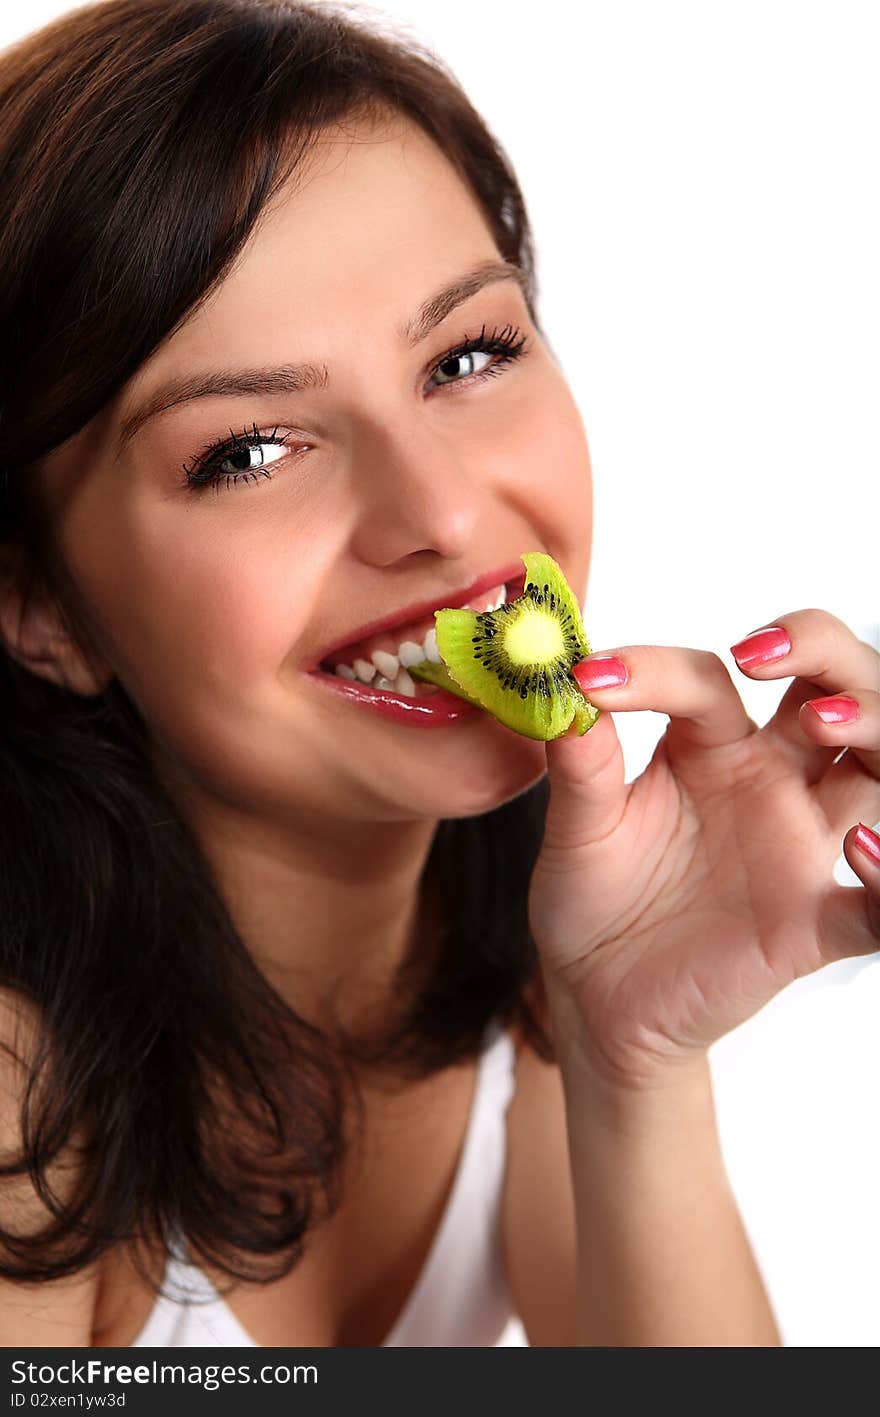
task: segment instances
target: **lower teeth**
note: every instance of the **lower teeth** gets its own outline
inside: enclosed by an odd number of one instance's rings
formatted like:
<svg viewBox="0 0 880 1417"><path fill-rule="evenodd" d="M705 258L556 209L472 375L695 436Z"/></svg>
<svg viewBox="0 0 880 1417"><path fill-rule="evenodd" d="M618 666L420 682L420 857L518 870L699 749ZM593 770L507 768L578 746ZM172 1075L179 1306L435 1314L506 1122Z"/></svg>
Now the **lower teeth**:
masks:
<svg viewBox="0 0 880 1417"><path fill-rule="evenodd" d="M398 688L384 676L379 675L370 681L369 685L365 684L355 676L339 675L335 669L325 667L323 671L336 678L342 678L360 688L379 689L383 691L396 693L399 697L416 699L426 697L430 697L440 692L438 686L415 682L413 693L403 688Z"/></svg>

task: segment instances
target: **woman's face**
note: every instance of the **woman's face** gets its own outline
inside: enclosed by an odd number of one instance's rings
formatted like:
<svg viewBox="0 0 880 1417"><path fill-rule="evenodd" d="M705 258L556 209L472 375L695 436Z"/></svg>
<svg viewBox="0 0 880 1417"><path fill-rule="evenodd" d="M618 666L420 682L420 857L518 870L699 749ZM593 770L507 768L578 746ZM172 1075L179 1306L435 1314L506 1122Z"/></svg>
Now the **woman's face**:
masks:
<svg viewBox="0 0 880 1417"><path fill-rule="evenodd" d="M429 729L392 721L324 687L303 671L369 623L424 601L437 608L496 568L521 568L521 553L543 549L557 560L581 600L587 584L591 531L591 470L584 427L564 378L537 334L516 279L495 280L469 296L414 344L402 332L436 291L499 254L474 198L444 157L417 127L401 120L387 132L324 137L302 176L275 200L232 273L207 303L147 362L100 417L51 459L43 487L56 516L62 554L100 631L108 664L140 707L154 735L157 766L195 800L271 817L317 834L341 822L433 819L482 813L521 793L545 771L543 746L506 730L485 712ZM324 387L192 398L147 419L118 453L120 430L168 381L300 363L327 369ZM526 337L524 353L508 363L485 351L439 364L449 350L484 330ZM216 488L185 485L204 447L255 428L250 451L224 450L213 459L222 474Z"/></svg>

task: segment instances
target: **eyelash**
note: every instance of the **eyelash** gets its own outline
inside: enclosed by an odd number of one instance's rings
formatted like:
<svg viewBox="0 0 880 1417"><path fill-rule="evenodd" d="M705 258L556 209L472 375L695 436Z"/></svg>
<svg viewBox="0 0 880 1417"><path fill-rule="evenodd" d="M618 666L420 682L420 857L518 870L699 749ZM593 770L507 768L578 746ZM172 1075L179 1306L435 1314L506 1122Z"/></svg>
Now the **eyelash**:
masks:
<svg viewBox="0 0 880 1417"><path fill-rule="evenodd" d="M230 428L230 438L210 444L199 452L191 466L183 465L185 489L198 492L211 485L218 492L224 479L227 488L243 480L255 479L259 474L271 480L272 474L261 467L223 474L217 466L228 458L262 444L288 445L288 437L277 437L278 425L265 437L254 424L237 435ZM479 371L441 387L451 388L497 376L529 350L525 336L517 329L508 325L487 335L484 324L479 336L466 338L434 363L428 377L435 375L446 363L476 352L490 353L498 356L496 362Z"/></svg>

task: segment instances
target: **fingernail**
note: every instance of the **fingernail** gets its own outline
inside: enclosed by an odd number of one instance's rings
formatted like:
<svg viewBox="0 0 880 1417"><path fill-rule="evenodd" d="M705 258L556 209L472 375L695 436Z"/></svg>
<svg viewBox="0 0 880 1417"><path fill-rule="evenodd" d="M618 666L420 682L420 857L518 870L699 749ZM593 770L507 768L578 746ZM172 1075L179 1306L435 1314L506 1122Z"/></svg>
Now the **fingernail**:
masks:
<svg viewBox="0 0 880 1417"><path fill-rule="evenodd" d="M591 691L621 686L627 682L628 672L623 662L614 656L604 656L596 655L575 665L571 671L582 690L586 693Z"/></svg>
<svg viewBox="0 0 880 1417"><path fill-rule="evenodd" d="M785 628L775 626L752 632L741 641L730 647L730 651L740 668L750 668L776 661L790 652L791 643Z"/></svg>
<svg viewBox="0 0 880 1417"><path fill-rule="evenodd" d="M839 695L808 701L808 707L813 710L824 724L831 725L854 722L860 717L860 708L858 702L849 696Z"/></svg>
<svg viewBox="0 0 880 1417"><path fill-rule="evenodd" d="M859 823L854 839L855 843L877 864L880 865L880 836L862 823Z"/></svg>

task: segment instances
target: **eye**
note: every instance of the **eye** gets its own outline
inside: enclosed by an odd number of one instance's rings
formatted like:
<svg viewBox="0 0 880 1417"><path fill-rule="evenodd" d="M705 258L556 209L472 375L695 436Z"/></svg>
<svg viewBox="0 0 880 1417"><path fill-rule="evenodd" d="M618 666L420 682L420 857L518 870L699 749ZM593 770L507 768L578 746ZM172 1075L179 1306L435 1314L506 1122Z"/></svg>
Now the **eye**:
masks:
<svg viewBox="0 0 880 1417"><path fill-rule="evenodd" d="M506 366L510 365L524 354L527 338L509 324L502 331L494 330L488 335L483 324L479 336L466 338L461 344L446 352L430 373L433 380L441 376L439 387L456 384L477 383L502 374ZM491 357L486 365L474 369L474 356ZM463 375L456 368L462 363L467 366Z"/></svg>
<svg viewBox="0 0 880 1417"><path fill-rule="evenodd" d="M191 468L184 465L185 485L194 491L211 484L217 491L222 480L228 486L243 481L255 480L259 477L271 478L272 474L265 470L268 465L287 455L288 437L279 437L277 425L270 433L262 434L254 424L251 431L245 430L239 435L230 430L230 438L224 442L211 444L199 454Z"/></svg>
<svg viewBox="0 0 880 1417"><path fill-rule="evenodd" d="M446 357L443 362L434 372L434 377L443 373L443 382L456 382L454 376L456 371L454 366L464 363L473 366L476 358L484 357L490 365L492 357L483 350L458 354ZM465 376L478 372L472 367L465 370Z"/></svg>
<svg viewBox="0 0 880 1417"><path fill-rule="evenodd" d="M262 468L283 456L283 447L266 439L252 443L241 443L231 452L224 457L216 460L215 465L218 476L224 475L238 477L259 472ZM268 457L264 450L270 450Z"/></svg>

